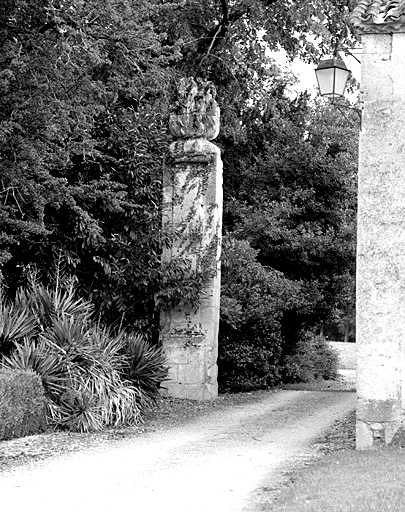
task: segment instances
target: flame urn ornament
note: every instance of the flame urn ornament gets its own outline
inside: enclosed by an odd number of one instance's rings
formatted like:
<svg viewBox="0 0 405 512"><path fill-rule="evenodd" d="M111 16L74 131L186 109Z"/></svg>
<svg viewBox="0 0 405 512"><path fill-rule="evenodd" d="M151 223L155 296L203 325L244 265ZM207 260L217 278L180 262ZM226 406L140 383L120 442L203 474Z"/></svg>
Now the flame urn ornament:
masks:
<svg viewBox="0 0 405 512"><path fill-rule="evenodd" d="M215 99L216 95L216 90L214 85L210 82L206 82L200 79L195 80L192 78L184 78L180 80L178 87L178 98L171 111L169 119L169 129L171 133L175 138L180 139L203 138L209 140L215 139L219 135L220 121L220 111Z"/></svg>

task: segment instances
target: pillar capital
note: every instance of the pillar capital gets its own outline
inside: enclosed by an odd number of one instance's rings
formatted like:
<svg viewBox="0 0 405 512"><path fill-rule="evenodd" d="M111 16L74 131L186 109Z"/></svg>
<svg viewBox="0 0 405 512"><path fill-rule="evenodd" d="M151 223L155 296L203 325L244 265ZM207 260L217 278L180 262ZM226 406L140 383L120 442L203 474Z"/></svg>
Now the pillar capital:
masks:
<svg viewBox="0 0 405 512"><path fill-rule="evenodd" d="M218 136L220 124L220 113L219 108L215 99L216 95L216 89L212 83L197 79L189 78L184 78L179 81L177 92L178 92L178 98L171 110L169 120L169 129L173 137L180 139L196 139L203 138L208 140L212 140Z"/></svg>

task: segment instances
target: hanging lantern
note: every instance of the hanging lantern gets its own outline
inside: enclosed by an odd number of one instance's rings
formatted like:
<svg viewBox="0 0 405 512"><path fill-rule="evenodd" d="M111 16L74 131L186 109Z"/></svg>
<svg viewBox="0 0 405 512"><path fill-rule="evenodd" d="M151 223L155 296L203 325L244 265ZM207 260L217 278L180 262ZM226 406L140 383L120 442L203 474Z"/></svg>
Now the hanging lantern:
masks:
<svg viewBox="0 0 405 512"><path fill-rule="evenodd" d="M339 58L335 57L331 59L322 60L315 71L321 96L331 96L332 99L343 96L345 91L346 85L351 72L347 68L343 60Z"/></svg>

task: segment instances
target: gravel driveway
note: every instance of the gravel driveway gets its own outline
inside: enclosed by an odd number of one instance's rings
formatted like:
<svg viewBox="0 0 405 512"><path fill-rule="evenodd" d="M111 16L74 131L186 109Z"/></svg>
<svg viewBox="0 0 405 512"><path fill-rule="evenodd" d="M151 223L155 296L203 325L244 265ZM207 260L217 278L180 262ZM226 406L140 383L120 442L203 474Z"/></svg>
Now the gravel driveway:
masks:
<svg viewBox="0 0 405 512"><path fill-rule="evenodd" d="M266 393L261 400L251 404L236 406L223 411L213 411L184 425L91 449L31 463L5 472L1 475L0 486L1 509L16 512L31 510L45 512L139 511L146 512L204 512L256 512L264 510L288 471L310 461L316 453L309 443L336 421L355 408L355 393L349 392L284 391Z"/></svg>

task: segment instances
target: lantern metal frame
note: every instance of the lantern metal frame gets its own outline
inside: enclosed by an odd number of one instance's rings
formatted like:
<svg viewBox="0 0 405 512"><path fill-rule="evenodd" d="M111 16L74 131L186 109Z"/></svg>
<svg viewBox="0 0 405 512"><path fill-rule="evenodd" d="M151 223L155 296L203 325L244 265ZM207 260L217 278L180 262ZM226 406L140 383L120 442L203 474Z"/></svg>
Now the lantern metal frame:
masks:
<svg viewBox="0 0 405 512"><path fill-rule="evenodd" d="M321 60L315 70L319 91L321 96L331 97L331 103L338 108L338 109L351 125L350 121L342 109L348 109L356 111L359 116L361 123L361 112L358 108L336 101L336 99L343 98L346 90L347 82L350 78L351 72L347 67L343 60L337 54L333 57L328 59ZM337 92L336 88L337 79L337 73L341 74L338 80L340 88ZM327 70L331 70L328 76L322 77L321 73L323 73ZM323 85L327 84L328 88L326 93ZM360 62L356 57L353 58Z"/></svg>
<svg viewBox="0 0 405 512"><path fill-rule="evenodd" d="M343 97L346 89L347 82L351 74L343 60L336 56L330 59L325 59L320 62L315 72L318 83L318 86L321 96L327 96L332 97L333 101L337 97Z"/></svg>

